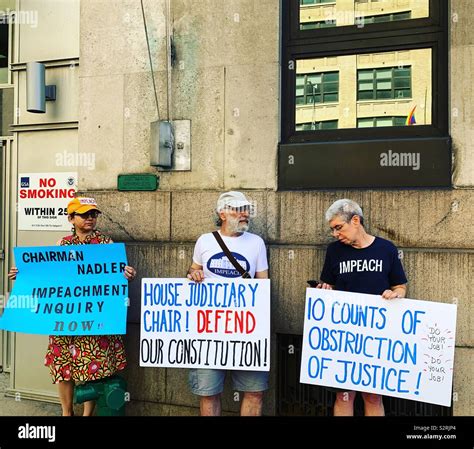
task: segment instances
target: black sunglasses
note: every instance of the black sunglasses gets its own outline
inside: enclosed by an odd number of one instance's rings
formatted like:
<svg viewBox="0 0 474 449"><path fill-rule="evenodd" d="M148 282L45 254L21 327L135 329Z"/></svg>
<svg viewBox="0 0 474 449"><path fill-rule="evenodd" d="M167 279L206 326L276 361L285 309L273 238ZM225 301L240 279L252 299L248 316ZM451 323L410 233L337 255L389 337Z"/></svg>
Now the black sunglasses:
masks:
<svg viewBox="0 0 474 449"><path fill-rule="evenodd" d="M73 214L83 218L81 219L86 219L90 217L93 218L97 218L99 215L101 213L96 210L92 210L81 214L77 213Z"/></svg>

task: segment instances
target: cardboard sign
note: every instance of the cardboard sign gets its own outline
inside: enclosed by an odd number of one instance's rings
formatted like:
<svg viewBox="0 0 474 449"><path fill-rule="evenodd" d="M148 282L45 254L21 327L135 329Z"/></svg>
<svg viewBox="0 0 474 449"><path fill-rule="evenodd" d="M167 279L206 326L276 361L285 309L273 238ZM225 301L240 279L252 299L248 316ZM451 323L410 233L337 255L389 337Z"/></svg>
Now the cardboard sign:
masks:
<svg viewBox="0 0 474 449"><path fill-rule="evenodd" d="M128 307L128 282L122 273L127 263L124 243L117 244L102 244L36 247L14 247L15 262L19 271L0 322L0 329L33 334L60 335L105 335L126 333L126 316Z"/></svg>
<svg viewBox="0 0 474 449"><path fill-rule="evenodd" d="M187 279L142 279L140 366L150 366L192 368L216 368L253 371L270 371L270 281L266 279L208 279L199 284Z"/></svg>
<svg viewBox="0 0 474 449"><path fill-rule="evenodd" d="M451 404L457 305L406 299L384 300L381 296L308 288L306 296L305 317L300 381L304 383L336 387L344 391L364 391L447 406Z"/></svg>

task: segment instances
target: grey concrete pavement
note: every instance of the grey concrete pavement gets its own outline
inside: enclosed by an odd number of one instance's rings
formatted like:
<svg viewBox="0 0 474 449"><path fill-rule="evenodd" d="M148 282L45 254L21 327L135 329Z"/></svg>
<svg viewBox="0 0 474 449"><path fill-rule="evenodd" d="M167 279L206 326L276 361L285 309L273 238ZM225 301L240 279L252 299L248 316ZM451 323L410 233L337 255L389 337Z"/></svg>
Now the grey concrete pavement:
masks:
<svg viewBox="0 0 474 449"><path fill-rule="evenodd" d="M61 409L59 404L49 403L31 400L23 399L19 396L15 398L5 396L5 391L9 384L9 374L4 372L0 374L0 416L61 416Z"/></svg>

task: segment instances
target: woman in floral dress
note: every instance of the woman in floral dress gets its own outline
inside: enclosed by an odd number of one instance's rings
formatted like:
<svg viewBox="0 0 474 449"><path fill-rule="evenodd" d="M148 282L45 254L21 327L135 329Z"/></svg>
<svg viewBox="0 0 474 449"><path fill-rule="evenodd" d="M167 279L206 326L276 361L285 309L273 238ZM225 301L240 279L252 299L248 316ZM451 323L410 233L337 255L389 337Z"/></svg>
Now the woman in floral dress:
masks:
<svg viewBox="0 0 474 449"><path fill-rule="evenodd" d="M118 335L96 336L50 336L48 348L45 359L45 365L49 367L53 383L58 384L59 393L63 416L73 416L73 395L75 382L84 382L96 380L108 377L125 368L126 364L126 358L122 336ZM111 238L96 230L97 218L100 212L94 199L90 198L75 198L68 205L67 211L69 220L73 226L73 234L62 238L58 243L59 245L104 244L113 243ZM86 401L84 405L83 416L92 416L96 401ZM126 266L123 274L129 281L135 279L136 273L134 268ZM15 280L18 270L13 266L9 274L10 279Z"/></svg>

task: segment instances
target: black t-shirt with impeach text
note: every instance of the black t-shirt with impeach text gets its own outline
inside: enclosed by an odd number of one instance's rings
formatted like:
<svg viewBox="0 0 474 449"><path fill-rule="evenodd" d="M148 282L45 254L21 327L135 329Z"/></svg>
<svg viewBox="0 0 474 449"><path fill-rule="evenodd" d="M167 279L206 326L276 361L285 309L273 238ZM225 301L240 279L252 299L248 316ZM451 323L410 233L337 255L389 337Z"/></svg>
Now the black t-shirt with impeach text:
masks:
<svg viewBox="0 0 474 449"><path fill-rule="evenodd" d="M408 283L395 245L389 241L382 238L376 237L373 243L365 248L355 248L337 241L328 246L324 265L321 275L321 281L334 285L336 290L379 295L392 286Z"/></svg>

